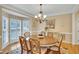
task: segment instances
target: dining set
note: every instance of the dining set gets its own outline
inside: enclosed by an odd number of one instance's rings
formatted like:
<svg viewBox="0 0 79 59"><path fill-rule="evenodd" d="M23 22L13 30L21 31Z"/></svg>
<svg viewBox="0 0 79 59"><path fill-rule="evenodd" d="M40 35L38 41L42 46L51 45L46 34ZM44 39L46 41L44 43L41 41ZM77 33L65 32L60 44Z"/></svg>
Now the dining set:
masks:
<svg viewBox="0 0 79 59"><path fill-rule="evenodd" d="M65 36L64 34L59 33L47 32L47 35L44 34L46 33L42 33L37 35L31 35L31 33L30 32L26 32L25 31L24 36L19 36L19 42L21 46L21 54L25 53L26 52L28 54L61 54L61 45L63 40Z"/></svg>

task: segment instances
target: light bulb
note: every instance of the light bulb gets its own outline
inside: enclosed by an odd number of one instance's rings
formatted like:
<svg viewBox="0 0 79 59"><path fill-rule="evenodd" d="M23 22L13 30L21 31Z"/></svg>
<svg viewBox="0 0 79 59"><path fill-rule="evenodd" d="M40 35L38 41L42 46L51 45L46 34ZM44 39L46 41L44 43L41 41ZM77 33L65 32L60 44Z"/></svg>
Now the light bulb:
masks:
<svg viewBox="0 0 79 59"><path fill-rule="evenodd" d="M43 18L46 18L47 16L48 15L44 15Z"/></svg>
<svg viewBox="0 0 79 59"><path fill-rule="evenodd" d="M41 17L41 14L38 14L38 17Z"/></svg>
<svg viewBox="0 0 79 59"><path fill-rule="evenodd" d="M34 17L37 18L37 16Z"/></svg>

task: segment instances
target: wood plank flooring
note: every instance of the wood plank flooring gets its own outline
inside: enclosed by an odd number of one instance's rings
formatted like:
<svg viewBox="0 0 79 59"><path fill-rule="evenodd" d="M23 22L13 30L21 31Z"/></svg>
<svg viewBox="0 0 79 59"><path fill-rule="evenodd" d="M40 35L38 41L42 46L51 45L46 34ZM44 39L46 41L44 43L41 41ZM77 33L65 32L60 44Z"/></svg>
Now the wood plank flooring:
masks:
<svg viewBox="0 0 79 59"><path fill-rule="evenodd" d="M67 43L63 43L62 46L64 48L69 51L66 52L69 54L79 54L79 45L74 45Z"/></svg>
<svg viewBox="0 0 79 59"><path fill-rule="evenodd" d="M68 51L65 52L66 54L79 54L79 45L73 45L68 43L62 43L62 48L63 48ZM12 45L12 48L14 46L16 48L18 47L16 45L20 46L19 42L16 43L17 43ZM4 53L8 51L10 51L11 46L9 46L6 48ZM51 52L49 54L56 54ZM3 50L4 51L4 50ZM63 51L64 52L64 51Z"/></svg>

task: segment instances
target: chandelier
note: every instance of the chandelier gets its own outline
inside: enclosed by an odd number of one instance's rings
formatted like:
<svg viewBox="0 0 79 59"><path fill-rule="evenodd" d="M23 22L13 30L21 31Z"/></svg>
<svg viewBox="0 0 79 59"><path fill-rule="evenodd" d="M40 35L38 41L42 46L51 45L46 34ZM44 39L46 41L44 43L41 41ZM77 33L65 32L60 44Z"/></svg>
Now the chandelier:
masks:
<svg viewBox="0 0 79 59"><path fill-rule="evenodd" d="M35 15L35 19L37 19L37 21L41 22L40 23L44 22L47 16L48 15L44 15L42 9L42 4L40 4L40 10L38 15Z"/></svg>

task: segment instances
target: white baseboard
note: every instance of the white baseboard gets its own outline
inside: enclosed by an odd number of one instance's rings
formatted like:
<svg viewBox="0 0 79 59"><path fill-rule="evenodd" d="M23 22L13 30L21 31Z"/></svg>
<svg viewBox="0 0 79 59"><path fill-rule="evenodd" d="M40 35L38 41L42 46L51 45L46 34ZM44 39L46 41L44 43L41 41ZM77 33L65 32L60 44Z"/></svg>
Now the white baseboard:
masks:
<svg viewBox="0 0 79 59"><path fill-rule="evenodd" d="M63 41L63 43L66 43L74 45L79 45L79 43L73 43L75 44L71 43L73 42Z"/></svg>

